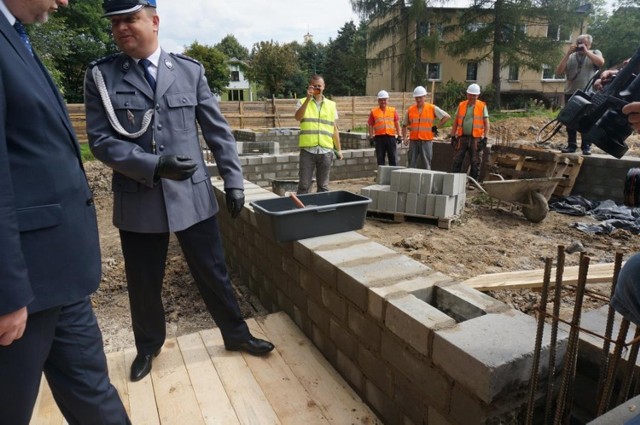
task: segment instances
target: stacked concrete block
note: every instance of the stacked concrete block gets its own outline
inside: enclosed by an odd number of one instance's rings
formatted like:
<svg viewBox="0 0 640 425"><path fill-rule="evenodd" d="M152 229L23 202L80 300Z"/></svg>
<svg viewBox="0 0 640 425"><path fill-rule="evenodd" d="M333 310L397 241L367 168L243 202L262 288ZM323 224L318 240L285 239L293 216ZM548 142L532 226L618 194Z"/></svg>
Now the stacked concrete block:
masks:
<svg viewBox="0 0 640 425"><path fill-rule="evenodd" d="M276 243L273 235L258 227L254 212L249 205L235 221L226 214L220 214L221 231L228 262L269 310L286 312L365 401L374 408L384 423L429 423L459 425L484 425L488 423L502 423L514 410L525 405L536 326L535 318L514 311L504 304L463 285L417 261L398 253L355 232L347 232L286 243ZM247 201L277 195L246 182ZM218 202L224 202L223 181L213 181ZM407 193L407 205L418 198L417 194ZM566 334L560 334L561 344L566 344ZM546 365L546 350L541 357Z"/></svg>
<svg viewBox="0 0 640 425"><path fill-rule="evenodd" d="M369 210L387 213L399 213L409 215L425 216L435 218L447 218L462 214L466 200L466 174L458 173L445 173L437 171L399 167L381 166L378 169L378 184L389 184L389 189L371 186L364 189L361 193L370 197L375 196L379 199L384 198L385 204L370 205Z"/></svg>

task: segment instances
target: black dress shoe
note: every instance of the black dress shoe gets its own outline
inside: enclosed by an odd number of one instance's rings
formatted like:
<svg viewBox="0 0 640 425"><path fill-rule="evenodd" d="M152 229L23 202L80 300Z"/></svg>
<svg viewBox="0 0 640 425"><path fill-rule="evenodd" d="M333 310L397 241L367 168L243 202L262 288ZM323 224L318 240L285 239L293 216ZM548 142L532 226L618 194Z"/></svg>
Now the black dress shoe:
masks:
<svg viewBox="0 0 640 425"><path fill-rule="evenodd" d="M148 375L151 369L152 365L152 359L157 356L161 352L158 350L152 354L148 354L144 355L138 354L132 363L131 367L130 376L130 380L133 382L139 381L147 375Z"/></svg>
<svg viewBox="0 0 640 425"><path fill-rule="evenodd" d="M562 153L575 153L577 148L571 147L566 147L561 150Z"/></svg>
<svg viewBox="0 0 640 425"><path fill-rule="evenodd" d="M225 348L230 351L244 351L252 355L257 356L265 355L274 349L274 345L268 341L256 338L252 336L246 341L237 343L235 342L231 342L225 343Z"/></svg>
<svg viewBox="0 0 640 425"><path fill-rule="evenodd" d="M590 149L583 149L582 152L583 155L587 156L591 155L591 153Z"/></svg>

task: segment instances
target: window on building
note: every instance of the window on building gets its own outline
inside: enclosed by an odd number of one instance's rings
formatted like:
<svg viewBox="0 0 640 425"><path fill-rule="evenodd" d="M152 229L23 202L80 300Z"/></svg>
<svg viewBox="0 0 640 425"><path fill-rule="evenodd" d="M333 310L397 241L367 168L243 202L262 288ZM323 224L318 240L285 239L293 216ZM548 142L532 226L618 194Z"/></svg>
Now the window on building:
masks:
<svg viewBox="0 0 640 425"><path fill-rule="evenodd" d="M240 81L240 75L239 71L235 70L237 71L231 71L231 76L230 80L234 82L236 82Z"/></svg>
<svg viewBox="0 0 640 425"><path fill-rule="evenodd" d="M554 68L549 65L543 65L542 81L543 80L562 80L563 78L555 75L555 68Z"/></svg>
<svg viewBox="0 0 640 425"><path fill-rule="evenodd" d="M523 35L526 34L526 25L522 24L516 25L511 24L507 24L502 26L502 33L504 41L509 42L514 41L517 39L522 38Z"/></svg>
<svg viewBox="0 0 640 425"><path fill-rule="evenodd" d="M519 80L519 66L517 65L510 65L508 71L508 80L512 81L516 81Z"/></svg>
<svg viewBox="0 0 640 425"><path fill-rule="evenodd" d="M427 75L427 77L429 81L436 80L440 80L441 78L441 67L439 63L428 63L426 67Z"/></svg>
<svg viewBox="0 0 640 425"><path fill-rule="evenodd" d="M570 41L570 37L571 35L569 27L562 27L562 26L550 23L547 28L547 38L558 41Z"/></svg>
<svg viewBox="0 0 640 425"><path fill-rule="evenodd" d="M466 76L466 80L469 81L477 81L478 67L478 63L476 62L469 62L467 63Z"/></svg>
<svg viewBox="0 0 640 425"><path fill-rule="evenodd" d="M244 90L229 90L227 93L229 102L230 101L244 101Z"/></svg>
<svg viewBox="0 0 640 425"><path fill-rule="evenodd" d="M432 36L437 36L439 40L443 38L443 31L444 33L443 25L439 23L435 23L429 22L428 24L427 35Z"/></svg>

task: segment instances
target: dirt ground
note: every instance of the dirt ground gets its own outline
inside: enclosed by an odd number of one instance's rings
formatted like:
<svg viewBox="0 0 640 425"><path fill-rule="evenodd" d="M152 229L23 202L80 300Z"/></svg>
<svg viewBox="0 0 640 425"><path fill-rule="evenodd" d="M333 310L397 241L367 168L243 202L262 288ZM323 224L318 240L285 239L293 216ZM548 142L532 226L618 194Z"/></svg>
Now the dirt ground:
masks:
<svg viewBox="0 0 640 425"><path fill-rule="evenodd" d="M640 251L640 237L621 229L610 235L590 235L573 228L572 224L578 222L595 222L591 218L569 216L551 212L543 222L536 224L527 221L520 212L504 204L498 207L477 191L469 190L465 210L460 220L447 230L422 222L409 222L400 223L368 219L360 233L452 277L462 280L481 274L544 268L545 257L555 256L558 245L568 246L575 242L580 242L593 263L612 262L617 251L624 253L625 259L631 254ZM85 166L96 200L103 260L103 278L100 288L93 298L95 310L103 332L106 350L111 351L133 347L127 292L118 232L111 223L110 170L94 160ZM194 285L176 240L172 238L169 251L163 295L167 316L168 337L178 336L214 326ZM536 133L545 123L545 119L514 118L492 125L493 134L513 143L533 143ZM538 298L537 292L526 290L499 290L489 294L524 312L532 313ZM258 300L233 274L232 278L245 318L267 313ZM373 184L373 178L332 182L331 190L349 190L356 193L363 187ZM631 148L627 156L640 156L640 137L634 134L627 141ZM553 138L546 146L557 150L564 145L565 139L562 133ZM566 266L578 264L579 252L566 256ZM586 310L601 305L600 301L585 299ZM563 300L563 308L568 309L573 295L567 292ZM607 285L593 285L592 289L608 294ZM603 153L596 148L593 153Z"/></svg>

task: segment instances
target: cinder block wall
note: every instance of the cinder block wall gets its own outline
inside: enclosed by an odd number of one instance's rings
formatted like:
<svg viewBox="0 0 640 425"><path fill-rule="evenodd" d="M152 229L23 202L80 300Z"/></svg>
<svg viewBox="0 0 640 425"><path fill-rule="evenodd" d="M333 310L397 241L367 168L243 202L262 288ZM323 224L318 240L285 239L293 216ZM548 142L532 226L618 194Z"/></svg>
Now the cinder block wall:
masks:
<svg viewBox="0 0 640 425"><path fill-rule="evenodd" d="M640 167L640 158L636 157L625 157L618 159L608 155L593 155L584 158L584 160L572 191L572 195L581 195L586 198L592 200L602 200L613 199L617 204L622 204L624 200L624 186L628 169Z"/></svg>
<svg viewBox="0 0 640 425"><path fill-rule="evenodd" d="M533 319L414 260L389 249L355 232L349 232L278 244L269 229L258 228L254 211L249 205L236 220L232 220L223 208L219 216L228 262L270 311L285 311L367 403L375 409L386 424L470 425L492 423L511 417L524 406L533 353L536 325ZM246 182L246 202L277 196L256 185ZM224 205L223 182L214 178L215 192L219 202ZM560 339L564 348L567 336L563 334ZM540 364L547 365L544 351Z"/></svg>

